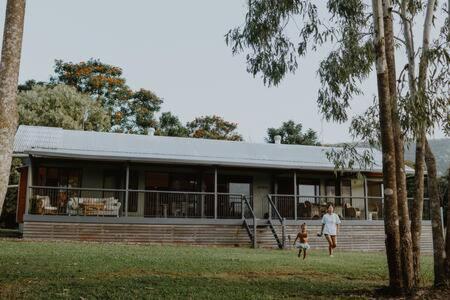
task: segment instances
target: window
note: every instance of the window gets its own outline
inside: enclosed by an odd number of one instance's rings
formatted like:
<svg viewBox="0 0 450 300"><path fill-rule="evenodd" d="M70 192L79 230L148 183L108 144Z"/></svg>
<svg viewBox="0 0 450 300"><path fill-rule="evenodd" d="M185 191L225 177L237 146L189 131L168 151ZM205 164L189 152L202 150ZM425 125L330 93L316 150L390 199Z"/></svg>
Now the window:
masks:
<svg viewBox="0 0 450 300"><path fill-rule="evenodd" d="M353 202L351 200L352 195L351 180L346 179L341 181L341 202L340 204Z"/></svg>
<svg viewBox="0 0 450 300"><path fill-rule="evenodd" d="M81 187L81 173L82 173L80 169L61 168L51 167L39 167L38 172L37 179L37 183L39 186L58 187Z"/></svg>
<svg viewBox="0 0 450 300"><path fill-rule="evenodd" d="M138 210L138 192L129 192L128 201L128 212L137 212ZM139 188L139 172L134 170L130 170L129 175L129 189L132 190L138 190Z"/></svg>
<svg viewBox="0 0 450 300"><path fill-rule="evenodd" d="M39 189L36 193L43 196L49 196L51 205L63 209L66 205L69 198L80 195L80 191L66 189L69 188L76 188L81 186L81 175L82 173L80 169L63 168L53 167L39 167L37 174L37 186L58 187L58 189Z"/></svg>
<svg viewBox="0 0 450 300"><path fill-rule="evenodd" d="M367 187L368 205L369 219L373 220L382 219L383 217L383 213L382 190L382 182L376 181L367 181Z"/></svg>
<svg viewBox="0 0 450 300"><path fill-rule="evenodd" d="M169 188L169 174L167 173L147 172L146 171L145 178L145 188L149 190L168 190Z"/></svg>
<svg viewBox="0 0 450 300"><path fill-rule="evenodd" d="M299 183L298 188L299 202L302 203L308 201L312 203L315 203L319 201L318 197L320 194L320 188L319 181L317 180L300 180L300 185Z"/></svg>

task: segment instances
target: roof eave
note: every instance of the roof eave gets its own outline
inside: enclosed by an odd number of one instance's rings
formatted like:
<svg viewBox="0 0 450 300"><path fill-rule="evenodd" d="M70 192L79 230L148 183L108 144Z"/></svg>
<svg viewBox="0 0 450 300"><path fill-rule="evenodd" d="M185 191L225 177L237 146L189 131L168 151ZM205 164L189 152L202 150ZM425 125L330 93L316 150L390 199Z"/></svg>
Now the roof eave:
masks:
<svg viewBox="0 0 450 300"><path fill-rule="evenodd" d="M115 156L93 155L74 153L60 153L38 150L27 150L26 153L36 156L68 159L66 158L77 159L110 161L136 162L145 163L162 163L183 164L185 165L190 164L212 166L237 167L265 168L268 169L298 170L321 171L336 171L335 168L326 166L306 166L283 164L272 164L258 163L242 162L220 161L193 159L175 159L153 158L136 157L126 156ZM380 173L383 171L377 167L369 170L349 169L344 169L345 172L369 172Z"/></svg>

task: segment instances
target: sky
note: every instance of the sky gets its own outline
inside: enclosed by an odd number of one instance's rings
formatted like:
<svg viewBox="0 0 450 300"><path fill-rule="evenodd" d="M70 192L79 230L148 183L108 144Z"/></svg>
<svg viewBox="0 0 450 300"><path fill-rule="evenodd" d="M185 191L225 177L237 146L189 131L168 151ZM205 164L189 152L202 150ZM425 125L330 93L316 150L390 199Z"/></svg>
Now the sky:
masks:
<svg viewBox="0 0 450 300"><path fill-rule="evenodd" d="M282 122L291 119L317 131L322 144L351 141L347 124L327 123L320 115L316 101L318 89L320 85L317 73L319 61L330 49L324 48L300 61L300 67L296 74L289 75L276 87L266 87L260 77L255 78L246 71L245 55L233 56L230 48L226 45L224 36L229 29L242 25L246 10L246 0L175 0L171 1L153 0L28 0L27 4L20 76L20 82L30 79L46 81L53 72L54 59L76 62L97 58L103 62L121 67L128 84L134 89L145 88L153 91L165 101L160 112L169 111L179 116L184 123L198 116L215 114L238 124L238 130L248 142L263 142L267 128L280 126ZM360 113L371 103L376 91L376 79L372 77L363 85L364 95L354 99L350 115ZM6 0L0 0L0 29L2 34ZM443 137L443 133L437 133L435 137Z"/></svg>

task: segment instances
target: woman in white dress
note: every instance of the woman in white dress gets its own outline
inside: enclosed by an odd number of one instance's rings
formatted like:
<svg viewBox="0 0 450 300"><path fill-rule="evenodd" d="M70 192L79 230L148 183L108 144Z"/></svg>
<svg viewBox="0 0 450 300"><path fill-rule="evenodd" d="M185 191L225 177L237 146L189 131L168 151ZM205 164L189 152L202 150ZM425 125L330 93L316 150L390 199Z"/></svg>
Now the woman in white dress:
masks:
<svg viewBox="0 0 450 300"><path fill-rule="evenodd" d="M320 235L324 234L328 242L329 246L329 253L330 257L333 257L333 249L336 248L337 235L339 232L339 226L341 223L341 221L338 215L334 213L334 208L332 204L330 203L327 208L327 213L323 216L322 221L322 227Z"/></svg>

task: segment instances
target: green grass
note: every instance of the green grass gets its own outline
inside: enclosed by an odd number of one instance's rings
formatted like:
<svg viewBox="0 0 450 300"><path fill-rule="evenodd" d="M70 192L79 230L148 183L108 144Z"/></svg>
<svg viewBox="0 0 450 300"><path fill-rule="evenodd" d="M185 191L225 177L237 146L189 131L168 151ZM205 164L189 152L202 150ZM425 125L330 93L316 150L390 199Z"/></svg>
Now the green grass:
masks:
<svg viewBox="0 0 450 300"><path fill-rule="evenodd" d="M124 299L139 298L211 298L220 299L329 298L355 298L373 295L373 291L387 284L386 259L384 253L337 252L334 258L329 258L324 251L311 251L305 261L298 259L293 249L288 251L238 248L227 248L113 244L62 242L25 242L17 240L0 240L0 299L28 298L33 299L55 299L62 298L79 299L120 298ZM424 283L430 284L432 277L432 265L431 257L424 257L423 270Z"/></svg>

